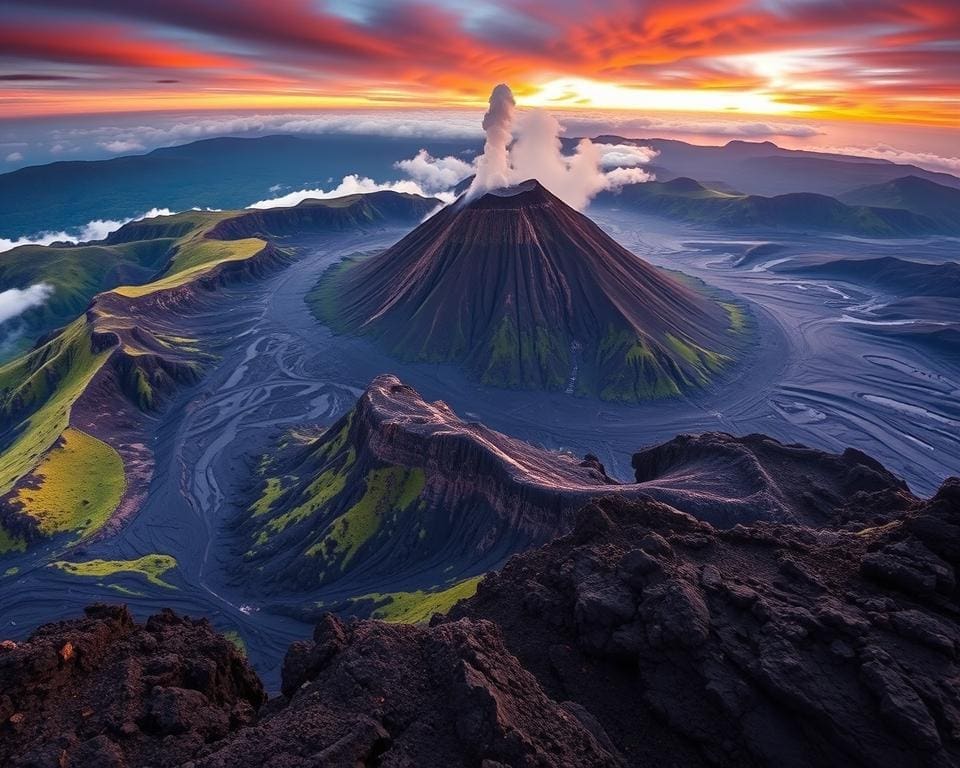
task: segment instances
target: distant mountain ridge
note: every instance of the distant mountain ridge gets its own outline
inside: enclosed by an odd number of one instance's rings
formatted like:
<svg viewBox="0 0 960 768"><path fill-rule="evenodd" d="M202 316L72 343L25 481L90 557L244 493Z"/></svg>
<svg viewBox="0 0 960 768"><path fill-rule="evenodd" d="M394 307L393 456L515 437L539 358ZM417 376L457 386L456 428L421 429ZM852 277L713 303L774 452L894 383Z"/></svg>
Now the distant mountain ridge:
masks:
<svg viewBox="0 0 960 768"><path fill-rule="evenodd" d="M95 161L62 161L0 174L0 198L6 202L0 213L0 237L14 239L45 231L59 231L79 227L94 219L125 219L160 206L182 211L194 207L233 209L302 188L334 188L344 176L354 173L381 181L399 178L394 164L425 148L434 156L454 155L470 160L481 147L479 141L443 139L345 135L296 136L280 135L254 138L218 137L146 153ZM724 146L699 146L676 140L625 138L608 134L594 139L599 143L626 143L653 147L660 153L651 166L661 182L684 175L720 188L767 196L795 192L836 195L910 175L960 190L960 177L880 160L781 148L770 142L733 141ZM565 146L571 148L575 140L566 139Z"/></svg>
<svg viewBox="0 0 960 768"><path fill-rule="evenodd" d="M679 176L691 177L706 182L721 181L742 193L769 196L795 192L807 192L835 196L869 185L879 184L910 175L960 190L960 177L948 173L929 171L910 164L900 164L881 159L782 148L771 142L751 142L735 140L721 146L700 146L677 140L650 138L627 139L613 134L593 139L598 143L624 143L654 148L658 153L652 164L659 180L666 181Z"/></svg>
<svg viewBox="0 0 960 768"><path fill-rule="evenodd" d="M839 196L842 202L852 205L904 209L939 222L946 228L956 231L960 230L960 190L917 176L909 175L879 184L856 189Z"/></svg>
<svg viewBox="0 0 960 768"><path fill-rule="evenodd" d="M902 208L848 205L830 196L807 192L796 192L770 197L723 192L710 188L691 178L679 177L663 182L655 181L627 186L615 193L605 193L597 198L597 203L621 206L633 210L691 223L734 229L778 229L796 231L813 230L865 236L903 236L960 232L960 204L956 208L954 217L943 215L937 218ZM955 190L928 182L924 183L951 193Z"/></svg>
<svg viewBox="0 0 960 768"><path fill-rule="evenodd" d="M275 135L256 138L216 137L147 153L94 161L62 161L0 174L0 237L14 239L46 231L68 230L96 219L122 220L159 207L181 212L193 208L236 209L303 188L333 189L350 173L382 181L398 178L393 164L426 148L437 156L477 150L476 142L439 139L372 137L348 135L310 136Z"/></svg>

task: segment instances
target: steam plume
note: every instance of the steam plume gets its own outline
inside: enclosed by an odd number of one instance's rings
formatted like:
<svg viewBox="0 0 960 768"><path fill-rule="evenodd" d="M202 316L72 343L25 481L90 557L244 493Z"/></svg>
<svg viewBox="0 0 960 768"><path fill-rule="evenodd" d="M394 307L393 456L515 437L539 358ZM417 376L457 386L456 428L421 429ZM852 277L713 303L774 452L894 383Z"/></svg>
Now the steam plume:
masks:
<svg viewBox="0 0 960 768"><path fill-rule="evenodd" d="M486 135L484 152L477 162L477 172L467 197L472 197L474 193L507 186L511 183L509 145L512 139L511 129L514 117L515 103L511 89L505 84L501 83L495 87L490 97L488 110L484 116L482 125Z"/></svg>
<svg viewBox="0 0 960 768"><path fill-rule="evenodd" d="M514 125L515 102L508 86L500 83L492 92L483 122L486 138L484 153L477 160L477 171L467 195L469 199L490 190L504 187L534 178L569 205L578 209L584 208L595 195L604 190L617 190L626 184L645 182L653 178L648 172L636 166L649 162L657 153L652 149L627 145L597 145L586 139L581 140L572 156L563 156L560 138L562 128L558 120L543 110L530 110Z"/></svg>

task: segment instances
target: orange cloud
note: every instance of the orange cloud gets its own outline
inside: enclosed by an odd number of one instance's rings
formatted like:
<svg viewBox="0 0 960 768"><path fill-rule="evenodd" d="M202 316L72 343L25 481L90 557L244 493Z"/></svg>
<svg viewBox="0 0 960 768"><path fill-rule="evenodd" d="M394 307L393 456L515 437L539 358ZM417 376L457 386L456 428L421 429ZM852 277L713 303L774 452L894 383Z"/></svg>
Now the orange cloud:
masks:
<svg viewBox="0 0 960 768"><path fill-rule="evenodd" d="M338 14L309 0L164 0L87 0L80 10L73 0L10 0L21 12L0 30L4 74L12 76L42 67L41 75L69 75L69 79L0 80L0 93L16 113L97 110L114 98L113 109L133 109L158 97L156 106L209 104L225 108L419 103L434 106L482 103L493 82L509 79L520 99L534 100L561 82L603 83L639 93L721 91L732 97L689 99L690 107L728 102L761 111L949 124L958 118L960 6L955 0L823 0L776 4L759 0L650 0L641 4L631 0L478 0L469 7L459 2L394 2ZM590 90L570 93L563 103L591 106ZM156 89L158 79L177 79L176 88ZM131 70L151 69L149 80ZM657 99L637 103L655 110Z"/></svg>

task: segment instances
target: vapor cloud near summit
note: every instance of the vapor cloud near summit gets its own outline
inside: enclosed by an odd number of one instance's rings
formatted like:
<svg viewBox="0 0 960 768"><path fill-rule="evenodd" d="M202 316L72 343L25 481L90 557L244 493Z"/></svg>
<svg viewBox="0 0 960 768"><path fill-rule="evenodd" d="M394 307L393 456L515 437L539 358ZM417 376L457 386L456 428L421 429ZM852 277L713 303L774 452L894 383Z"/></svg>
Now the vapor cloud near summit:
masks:
<svg viewBox="0 0 960 768"><path fill-rule="evenodd" d="M585 138L579 142L573 155L563 155L560 138L563 128L556 118L544 110L530 110L515 120L515 102L510 88L505 84L499 84L493 90L483 122L486 139L483 155L476 160L477 171L467 195L468 200L490 190L509 186L534 177L554 194L574 208L583 209L595 195L604 190L617 190L627 184L641 183L653 179L652 175L640 167L654 158L657 153L650 148L627 145L602 145Z"/></svg>

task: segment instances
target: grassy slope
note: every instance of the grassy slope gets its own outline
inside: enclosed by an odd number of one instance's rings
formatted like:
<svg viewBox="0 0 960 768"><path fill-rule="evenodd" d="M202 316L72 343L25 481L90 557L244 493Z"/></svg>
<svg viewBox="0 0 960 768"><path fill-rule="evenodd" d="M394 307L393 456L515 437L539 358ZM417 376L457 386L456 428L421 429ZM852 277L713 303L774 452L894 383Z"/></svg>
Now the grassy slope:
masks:
<svg viewBox="0 0 960 768"><path fill-rule="evenodd" d="M122 286L112 289L115 293L130 298L140 297L162 290L167 290L181 286L201 276L222 263L249 259L264 248L266 242L257 238L229 241L208 240L196 235L181 244L168 270L161 276L152 282L136 286Z"/></svg>
<svg viewBox="0 0 960 768"><path fill-rule="evenodd" d="M676 179L669 182L655 182L629 187L622 193L622 200L648 213L698 224L740 228L768 228L794 230L813 229L863 235L887 236L901 234L912 234L923 229L926 224L907 213L862 206L848 205L835 198L811 193L794 193L765 197L757 195L731 194L707 188L689 179Z"/></svg>
<svg viewBox="0 0 960 768"><path fill-rule="evenodd" d="M23 346L29 346L32 340L68 322L84 311L93 296L122 282L142 282L148 280L164 267L175 239L159 238L154 240L111 245L103 244L68 247L23 246L5 253L0 260L0 284L6 288L25 288L43 282L53 288L52 296L42 305L29 310L19 318L23 329L21 340Z"/></svg>
<svg viewBox="0 0 960 768"><path fill-rule="evenodd" d="M16 435L0 454L0 493L5 493L22 477L34 469L62 435L69 423L70 409L108 356L108 352L94 354L91 350L90 331L84 319L80 318L67 327L62 333L39 349L0 367L0 404L6 417L17 403L17 411L30 413L17 425Z"/></svg>
<svg viewBox="0 0 960 768"><path fill-rule="evenodd" d="M263 468L259 495L248 508L243 524L248 549L243 558L251 568L262 570L266 563L279 568L288 567L286 554L278 558L278 553L292 554L303 566L304 582L308 572L316 583L321 583L355 566L365 547L395 536L407 536L414 547L429 534L419 516L421 496L427 480L422 469L391 465L361 469L357 464L356 448L349 444L353 415L351 411L335 429L305 441L297 440L286 461Z"/></svg>
<svg viewBox="0 0 960 768"><path fill-rule="evenodd" d="M44 533L75 531L82 537L91 534L109 518L119 501L124 481L122 462L115 450L77 430L71 430L67 450L55 447L68 426L72 406L110 355L111 349L95 355L91 350L91 327L82 316L41 347L0 366L0 420L8 421L8 434L0 456L0 493L6 493L21 480L34 487L17 493L26 513L36 517ZM226 261L250 258L266 245L263 240L215 241L203 237L207 230L228 214L189 214L167 217L165 223L182 227L184 218L197 226L175 242L176 254L158 280L142 286L126 286L115 289L118 294L133 298L187 283ZM50 482L64 467L80 468L97 466L97 482L70 487L70 482ZM23 548L25 543L0 527L0 553ZM162 235L164 230L153 223L151 232Z"/></svg>

